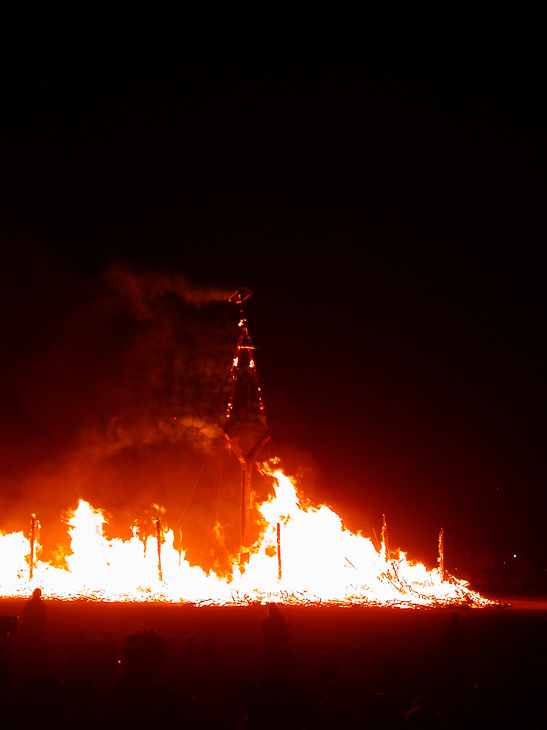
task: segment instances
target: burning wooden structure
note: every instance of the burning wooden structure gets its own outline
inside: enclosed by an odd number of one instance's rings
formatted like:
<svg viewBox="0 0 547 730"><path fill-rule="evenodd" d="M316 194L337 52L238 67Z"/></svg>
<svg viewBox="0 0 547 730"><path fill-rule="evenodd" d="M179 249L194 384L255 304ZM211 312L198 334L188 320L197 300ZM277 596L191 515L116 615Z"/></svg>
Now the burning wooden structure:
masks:
<svg viewBox="0 0 547 730"><path fill-rule="evenodd" d="M240 308L239 328L240 332L231 369L232 387L227 409L224 433L233 452L241 464L241 544L240 559L244 562L248 561L251 544L251 531L250 527L251 515L252 477L253 465L260 451L270 438L265 408L262 397L259 377L254 357L254 349L244 313L245 303L253 293L248 289L240 288L228 299Z"/></svg>
<svg viewBox="0 0 547 730"><path fill-rule="evenodd" d="M439 537L438 567L431 569L407 559L406 553L389 549L386 520L384 516L380 546L362 535L347 530L339 516L326 506L312 507L300 491L295 480L285 475L274 460L260 467L272 483L273 495L256 507L260 516L261 531L254 543L251 538L252 477L258 455L271 438L244 307L252 291L240 288L229 299L240 310L239 336L231 368L231 386L223 433L241 466L241 535L239 556L234 557L231 576L208 573L188 562L165 518L156 520L154 534L144 535L134 530L131 539L107 538L104 533L106 519L102 511L81 500L68 521L72 552L65 556L66 567L40 561L39 522L33 514L30 533L0 533L0 596L28 596L39 586L46 597L108 601L159 601L197 604L244 604L254 602L279 601L286 603L348 605L383 605L403 607L450 605L484 606L493 604L470 589L467 583L451 576L445 571L443 533Z"/></svg>

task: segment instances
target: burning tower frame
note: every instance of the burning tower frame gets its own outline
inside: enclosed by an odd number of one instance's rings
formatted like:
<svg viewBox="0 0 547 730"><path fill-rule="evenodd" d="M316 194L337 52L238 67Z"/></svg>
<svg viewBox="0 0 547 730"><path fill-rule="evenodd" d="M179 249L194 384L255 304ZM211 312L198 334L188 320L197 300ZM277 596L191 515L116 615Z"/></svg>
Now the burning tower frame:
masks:
<svg viewBox="0 0 547 730"><path fill-rule="evenodd" d="M245 304L253 292L246 288L240 287L227 300L238 306L240 311L239 328L240 332L231 368L232 387L227 407L224 433L231 449L241 464L241 547L240 554L242 562L248 561L248 551L251 545L251 510L252 478L253 464L260 451L270 438L269 428L262 396L259 377L254 358L254 351L244 311Z"/></svg>

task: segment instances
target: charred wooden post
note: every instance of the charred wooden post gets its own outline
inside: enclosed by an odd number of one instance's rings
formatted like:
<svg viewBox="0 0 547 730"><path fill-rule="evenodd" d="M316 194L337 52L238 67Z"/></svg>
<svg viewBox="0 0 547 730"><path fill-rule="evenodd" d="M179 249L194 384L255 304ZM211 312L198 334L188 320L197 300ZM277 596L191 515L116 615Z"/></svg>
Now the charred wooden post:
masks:
<svg viewBox="0 0 547 730"><path fill-rule="evenodd" d="M30 545L29 568L30 566L29 581L32 581L33 577L34 570L35 556L35 548L36 536L37 524L36 515L32 513L31 518L31 526Z"/></svg>
<svg viewBox="0 0 547 730"><path fill-rule="evenodd" d="M261 449L270 437L268 433L264 434L262 438L256 443L246 455L242 451L238 442L227 433L224 433L234 453L240 462L241 466L241 505L242 515L241 538L241 552L242 562L248 562L248 549L251 545L251 512L252 502L251 498L252 492L252 469L254 460Z"/></svg>
<svg viewBox="0 0 547 730"><path fill-rule="evenodd" d="M439 550L438 562L439 566L439 570L441 581L444 581L444 532L443 528L441 528L439 536L438 546Z"/></svg>
<svg viewBox="0 0 547 730"><path fill-rule="evenodd" d="M281 527L279 521L277 524L277 544L278 566L278 581L281 581L282 577L282 570L281 547Z"/></svg>
<svg viewBox="0 0 547 730"><path fill-rule="evenodd" d="M382 544L384 549L385 557L385 561L388 562L389 560L388 536L385 514L383 515L383 523L381 537L382 535Z"/></svg>
<svg viewBox="0 0 547 730"><path fill-rule="evenodd" d="M162 575L161 552L162 533L161 526L161 522L159 518L156 522L157 547L158 559L158 570L159 580L162 581L163 579Z"/></svg>

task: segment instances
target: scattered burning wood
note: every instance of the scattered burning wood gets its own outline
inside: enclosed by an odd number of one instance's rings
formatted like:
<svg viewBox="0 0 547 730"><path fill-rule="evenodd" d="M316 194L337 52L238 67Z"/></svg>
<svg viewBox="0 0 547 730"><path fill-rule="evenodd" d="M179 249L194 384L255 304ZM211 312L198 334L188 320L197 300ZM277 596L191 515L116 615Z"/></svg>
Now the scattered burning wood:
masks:
<svg viewBox="0 0 547 730"><path fill-rule="evenodd" d="M340 517L324 505L313 509L300 497L294 482L279 469L269 471L275 493L259 507L265 525L259 541L250 548L249 561L243 568L235 557L231 576L220 577L189 564L179 546L175 548L173 531L157 520L155 534L142 537L135 531L130 540L108 539L103 533L106 520L101 511L82 501L68 522L72 553L66 556L66 569L35 560L39 547L21 533L0 535L0 588L2 596L27 596L39 585L46 596L74 600L191 603L198 605L229 605L277 602L302 605L375 606L418 607L464 605L475 607L494 604L470 589L467 583L446 574L443 567L427 570L423 564L409 562L405 554L387 551L387 529L384 521L380 551L368 539L345 528ZM283 569L281 573L281 525L283 529Z"/></svg>

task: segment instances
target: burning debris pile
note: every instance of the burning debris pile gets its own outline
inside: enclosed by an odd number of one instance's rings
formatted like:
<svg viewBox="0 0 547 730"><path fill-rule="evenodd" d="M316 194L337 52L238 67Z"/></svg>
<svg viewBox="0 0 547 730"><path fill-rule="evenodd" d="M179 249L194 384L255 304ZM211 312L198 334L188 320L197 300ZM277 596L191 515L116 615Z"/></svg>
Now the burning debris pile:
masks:
<svg viewBox="0 0 547 730"><path fill-rule="evenodd" d="M277 601L286 603L350 605L382 605L406 607L461 604L484 606L491 603L470 590L466 583L444 574L440 568L429 571L421 564L411 564L403 552L392 556L387 547L387 537L378 551L370 540L345 528L340 517L325 505L313 509L300 497L293 481L279 469L269 472L274 484L275 495L258 507L264 526L259 541L251 548L246 566L234 561L232 577L221 578L187 562L183 551L174 548L174 531L161 527L156 535L143 539L135 532L129 541L104 536L105 516L82 500L68 521L72 553L66 556L66 569L30 559L35 547L21 532L0 535L0 590L2 596L27 596L39 585L46 596L72 600L189 602L196 604L244 604L254 602Z"/></svg>
<svg viewBox="0 0 547 730"><path fill-rule="evenodd" d="M272 460L262 470L272 481L274 494L258 505L260 534L257 540L251 539L251 520L254 514L252 476L261 448L271 440L250 336L243 308L252 292L241 288L227 298L240 308L239 337L231 369L231 390L227 406L224 435L241 468L241 537L239 554L222 574L191 564L174 532L158 516L152 534L145 534L134 526L131 539L107 538L104 533L106 521L103 511L82 500L68 519L70 549L59 563L41 562L37 520L33 514L29 538L21 532L0 535L0 596L29 596L35 587L41 587L45 596L74 600L187 602L195 604L240 604L269 601L308 604L425 606L463 604L480 607L491 603L469 589L467 584L444 573L441 535L439 542L439 567L428 571L423 564L409 562L405 554L389 551L385 522L379 549L368 539L345 528L340 517L325 505L314 509L298 492L294 481L285 475ZM147 322L153 302L167 292L187 297L195 307L209 301L182 280L139 279L118 273L115 281L137 308L139 318ZM166 432L162 427L142 439L128 439L133 444L150 444ZM122 449L128 438L116 441L116 449ZM212 292L208 296L216 300L225 295ZM208 429L221 433L216 422Z"/></svg>

